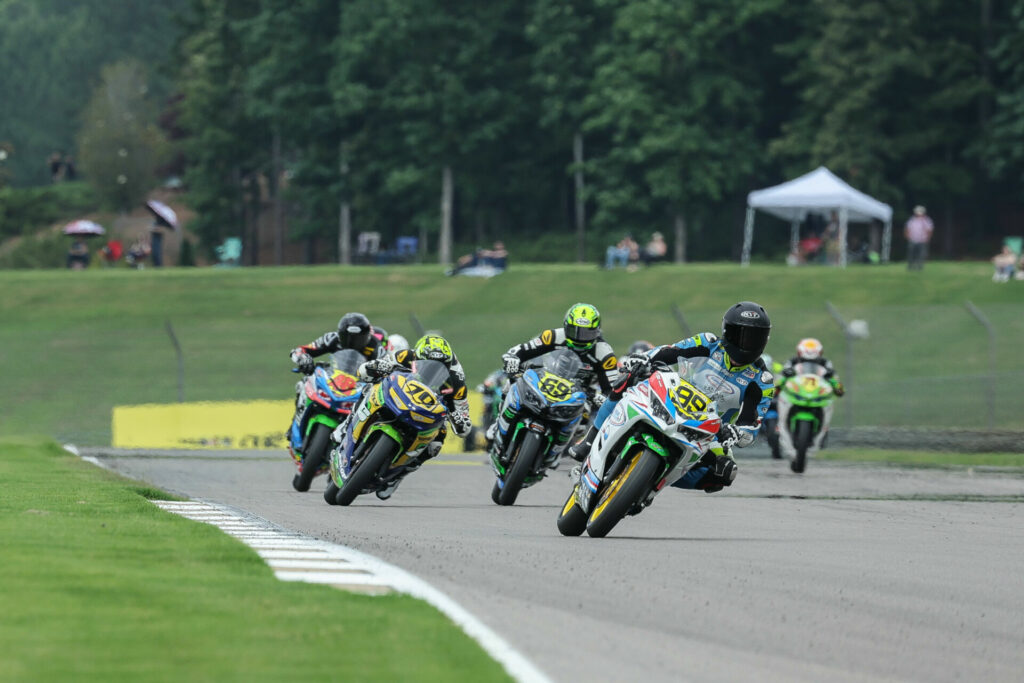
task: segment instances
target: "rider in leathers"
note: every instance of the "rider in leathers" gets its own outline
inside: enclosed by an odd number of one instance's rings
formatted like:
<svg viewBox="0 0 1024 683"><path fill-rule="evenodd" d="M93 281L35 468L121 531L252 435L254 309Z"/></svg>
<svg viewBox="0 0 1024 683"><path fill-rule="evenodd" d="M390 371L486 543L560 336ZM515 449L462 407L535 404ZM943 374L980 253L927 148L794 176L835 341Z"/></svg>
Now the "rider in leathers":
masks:
<svg viewBox="0 0 1024 683"><path fill-rule="evenodd" d="M741 302L728 309L723 318L723 330L721 339L712 333L702 333L674 344L655 348L646 354L629 356L623 360L623 367L629 374L612 393L595 418L594 426L581 443L569 450L576 460L584 460L598 432L627 388L650 375L650 363L659 362L671 365L688 358L709 358L707 367L723 380L719 391L722 395L716 401L723 424L718 434L721 452L716 452L713 466L695 467L672 485L679 488L697 488L712 493L732 484L737 472L736 463L728 452L730 446L745 447L754 441L762 419L775 392L774 379L760 357L767 343L771 327L770 319L762 307L752 302Z"/></svg>
<svg viewBox="0 0 1024 683"><path fill-rule="evenodd" d="M832 362L823 356L823 344L817 338L804 338L797 344L796 355L787 361L782 370L782 382L796 375L796 366L803 363L811 363L823 367L822 376L832 387L836 398L844 395L845 389L835 372ZM779 427L779 450L786 457L792 458L796 452L792 434L786 426L792 406L787 400L780 400L778 404L779 417L778 421ZM812 443L810 453L815 453L821 448L828 433L833 412L832 406L828 405L822 411L822 424Z"/></svg>
<svg viewBox="0 0 1024 683"><path fill-rule="evenodd" d="M374 382L388 375L398 366L410 368L415 360L434 360L444 363L450 373L442 394L448 414L448 419L459 437L465 437L472 428L468 404L464 370L447 341L438 335L425 335L410 349L398 350L393 359L386 357L368 361L359 367L359 376L362 381ZM391 496L403 478L420 467L422 463L436 456L441 449L447 434L447 425L442 425L433 441L429 443L417 463L408 469L403 477L395 480L385 489L377 492L376 496L384 501ZM348 425L342 424L335 433L343 434Z"/></svg>
<svg viewBox="0 0 1024 683"><path fill-rule="evenodd" d="M523 362L560 348L566 348L576 353L584 367L584 372L596 378L601 393L589 392L589 399L595 408L604 402L605 397L620 381L617 359L613 349L601 336L601 319L599 311L592 305L578 302L568 309L561 329L547 329L528 341L510 348L503 356L504 372L509 375L519 374ZM506 396L500 412L495 422L488 430L487 437L492 449L500 450L510 424L516 413L516 407L511 405L512 395L510 391ZM549 453L549 467L556 467L565 446L572 437L578 421L567 425L557 437ZM591 382L581 378L588 389Z"/></svg>

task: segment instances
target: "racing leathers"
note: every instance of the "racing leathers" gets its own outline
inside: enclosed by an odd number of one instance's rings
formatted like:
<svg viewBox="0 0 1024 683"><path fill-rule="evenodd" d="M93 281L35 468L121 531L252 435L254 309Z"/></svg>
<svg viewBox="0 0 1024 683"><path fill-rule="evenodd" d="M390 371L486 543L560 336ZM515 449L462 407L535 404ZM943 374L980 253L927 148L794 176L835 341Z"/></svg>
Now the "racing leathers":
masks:
<svg viewBox="0 0 1024 683"><path fill-rule="evenodd" d="M291 360L306 374L310 374L313 370L313 359L317 356L338 351L343 348L337 331L332 330L322 335L312 342L295 348L290 352ZM375 335L370 335L367 345L362 348L354 349L370 360L384 356L386 352L379 338Z"/></svg>
<svg viewBox="0 0 1024 683"><path fill-rule="evenodd" d="M702 333L673 344L655 348L646 354L646 359L627 358L624 365L632 370L657 361L671 366L687 358L708 358L700 373L712 373L713 377L704 379L705 384L713 382L716 386L716 404L724 426L717 436L722 447L716 449L716 465L695 467L671 485L680 488L699 488L711 493L731 484L736 469L728 450L729 446L744 447L752 444L775 391L774 379L760 358L747 365L733 367L717 335ZM645 376L631 374L616 387L595 418L595 427L599 428L611 413L625 389Z"/></svg>
<svg viewBox="0 0 1024 683"><path fill-rule="evenodd" d="M511 347L503 356L504 367L507 374L519 373L521 363L560 348L566 348L577 354L583 365L579 382L585 387L591 387L596 380L598 390L588 390L588 400L594 407L603 403L606 395L621 382L617 359L612 347L600 336L587 348L579 348L569 343L563 328L545 330L535 337L521 344ZM512 405L512 392L507 392L503 404L492 429L488 431L488 439L492 441L492 448L500 450L510 425L510 420L516 416L517 407ZM557 467L561 454L581 421L577 420L565 426L557 436L549 453L549 467Z"/></svg>

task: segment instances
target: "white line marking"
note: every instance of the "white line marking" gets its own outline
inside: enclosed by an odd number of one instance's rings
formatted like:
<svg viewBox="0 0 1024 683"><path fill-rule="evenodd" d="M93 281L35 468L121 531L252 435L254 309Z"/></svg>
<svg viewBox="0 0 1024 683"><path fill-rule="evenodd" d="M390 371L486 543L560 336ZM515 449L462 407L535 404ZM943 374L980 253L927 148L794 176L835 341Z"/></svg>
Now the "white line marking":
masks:
<svg viewBox="0 0 1024 683"><path fill-rule="evenodd" d="M503 666L514 679L523 683L551 683L549 678L501 637L449 597L418 577L384 561L346 546L313 539L282 528L255 516L240 513L228 507L199 501L153 501L158 507L196 521L214 524L254 548L273 570L278 579L333 585L340 588L385 587L422 599L442 612ZM241 528L247 529L246 535L238 533Z"/></svg>

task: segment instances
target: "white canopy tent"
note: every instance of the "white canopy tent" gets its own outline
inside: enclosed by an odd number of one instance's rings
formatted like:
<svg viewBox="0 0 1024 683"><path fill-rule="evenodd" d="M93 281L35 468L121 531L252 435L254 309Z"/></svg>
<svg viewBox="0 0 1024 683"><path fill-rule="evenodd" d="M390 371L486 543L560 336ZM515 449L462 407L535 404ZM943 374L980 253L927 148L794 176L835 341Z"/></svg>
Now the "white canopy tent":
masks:
<svg viewBox="0 0 1024 683"><path fill-rule="evenodd" d="M890 252L892 224L892 207L853 188L823 166L811 172L792 180L773 187L749 192L744 234L744 241L741 260L742 265L749 265L753 233L755 210L761 210L791 223L791 252L797 249L799 224L810 214L816 214L828 218L833 211L838 212L839 222L840 266L845 267L847 260L847 227L849 222L869 222L875 219L882 221L884 225L881 254L881 261L888 262Z"/></svg>

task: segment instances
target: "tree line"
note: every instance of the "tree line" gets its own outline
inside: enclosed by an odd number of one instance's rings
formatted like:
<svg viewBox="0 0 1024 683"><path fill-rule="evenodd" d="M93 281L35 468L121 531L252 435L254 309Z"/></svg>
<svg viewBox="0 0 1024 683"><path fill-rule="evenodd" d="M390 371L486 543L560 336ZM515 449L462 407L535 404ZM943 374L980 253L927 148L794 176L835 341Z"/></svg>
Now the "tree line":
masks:
<svg viewBox="0 0 1024 683"><path fill-rule="evenodd" d="M250 237L260 216L276 225L273 261L280 261L286 241L305 240L308 261L347 259L354 232L377 231L386 239L413 234L447 260L451 242L464 246L501 239L537 258L590 260L622 232L668 234L677 255L693 260L737 256L746 194L825 165L854 186L892 205L899 222L915 204L926 204L936 221L939 253L991 252L999 236L1020 231L1011 221L1021 212L1024 142L1024 0L874 0L867 2L744 0L189 0L175 8L174 41L161 73L169 73L174 100L164 104L163 127L177 138L198 233L209 247L230 235ZM780 240L757 240L757 250L786 250L785 226L779 226Z"/></svg>

